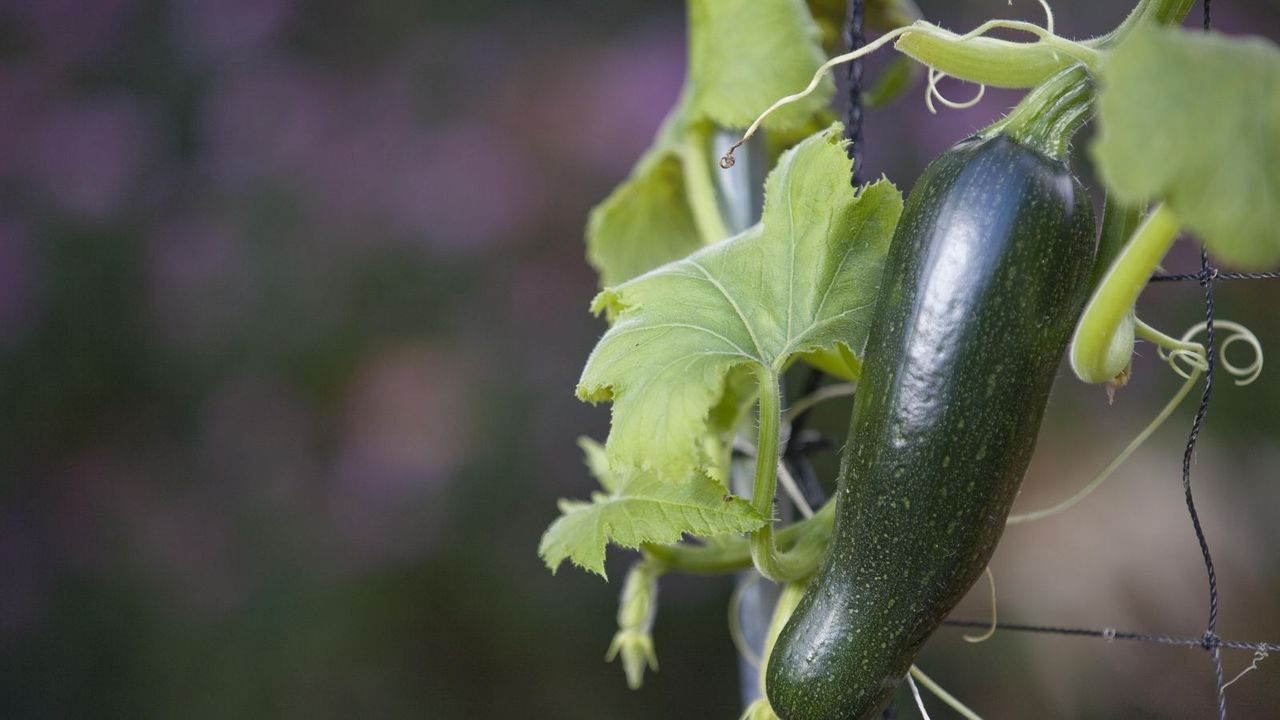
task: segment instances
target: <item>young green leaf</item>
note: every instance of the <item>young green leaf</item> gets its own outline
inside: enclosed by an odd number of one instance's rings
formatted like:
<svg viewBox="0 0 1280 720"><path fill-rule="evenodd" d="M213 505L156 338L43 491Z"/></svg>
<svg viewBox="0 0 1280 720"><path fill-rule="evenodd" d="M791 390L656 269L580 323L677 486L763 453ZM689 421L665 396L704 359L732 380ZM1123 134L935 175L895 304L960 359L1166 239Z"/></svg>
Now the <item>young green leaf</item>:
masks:
<svg viewBox="0 0 1280 720"><path fill-rule="evenodd" d="M623 547L637 548L646 543L667 544L677 542L686 534L702 537L749 532L762 526L766 521L747 501L727 494L725 487L699 470L679 478L662 478L652 471L610 471L601 467L602 458L598 444L584 439L581 444L588 457L588 464L606 491L594 493L590 502L562 500L560 506L562 515L544 532L538 552L553 573L564 560L605 577L605 546L610 541Z"/></svg>
<svg viewBox="0 0 1280 720"><path fill-rule="evenodd" d="M613 467L646 467L668 476L686 476L697 463L697 440L708 431L708 414L723 394L727 372L744 364L774 381L794 355L843 346L856 355L863 345L885 253L903 203L894 185L883 179L855 193L848 183L849 168L838 124L808 139L784 155L768 178L762 222L741 234L597 295L592 307L607 313L614 323L589 357L576 393L586 402L613 401L612 427L606 447Z"/></svg>
<svg viewBox="0 0 1280 720"><path fill-rule="evenodd" d="M1162 199L1185 225L1196 231L1219 259L1244 268L1266 268L1280 262L1280 111L1280 49L1262 38L1236 38L1163 28L1139 30L1118 47L1102 71L1102 89L1098 101L1100 131L1091 150L1108 190L1127 205Z"/></svg>

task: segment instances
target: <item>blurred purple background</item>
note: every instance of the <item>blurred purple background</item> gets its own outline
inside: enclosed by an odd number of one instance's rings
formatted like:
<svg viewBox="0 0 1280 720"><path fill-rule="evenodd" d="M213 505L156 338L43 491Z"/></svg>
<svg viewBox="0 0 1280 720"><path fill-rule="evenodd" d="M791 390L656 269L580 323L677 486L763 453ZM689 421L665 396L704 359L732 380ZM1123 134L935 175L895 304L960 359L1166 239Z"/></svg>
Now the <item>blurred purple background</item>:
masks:
<svg viewBox="0 0 1280 720"><path fill-rule="evenodd" d="M0 718L515 718L736 718L735 658L726 631L727 581L669 578L655 635L663 667L639 693L627 692L620 667L604 664L624 556L618 553L611 585L568 567L552 578L534 552L559 496L585 496L592 489L573 438L607 433L607 411L576 402L571 389L602 324L586 312L596 281L582 257L587 210L626 174L678 93L685 61L681 3L388 0L0 0ZM1205 610L1203 573L1177 475L1191 403L1103 491L1066 516L1009 531L994 563L1002 619L1198 634ZM945 629L928 646L919 664L986 717L1205 717L1214 703L1208 662L1200 651L1002 634L975 647ZM1195 468L1200 501L1223 587L1222 633L1229 638L1280 641L1280 375L1269 371L1244 391L1221 381ZM1157 411L1178 384L1145 347L1132 384L1110 408L1101 392L1063 376L1020 507L1040 507L1082 485ZM867 119L868 176L886 173L905 189L930 157L1013 104L1016 94L992 91L975 109L928 115L921 88ZM1247 323L1270 351L1280 353L1280 283L1220 284L1218 316ZM1233 718L1280 716L1280 661L1273 659L1229 689ZM929 18L960 29L997 15L1040 20L1034 1L919 2ZM1153 287L1143 312L1173 333L1200 319L1198 287ZM1275 2L1215 2L1217 27L1280 38L1280 9ZM1083 37L1113 27L1128 3L1055 2L1059 32ZM817 420L837 436L848 405L832 404ZM1188 242L1168 262L1172 271L1193 269L1196 249ZM984 617L985 588L961 612ZM1227 655L1229 676L1249 662L1248 653ZM818 459L830 479L834 457Z"/></svg>

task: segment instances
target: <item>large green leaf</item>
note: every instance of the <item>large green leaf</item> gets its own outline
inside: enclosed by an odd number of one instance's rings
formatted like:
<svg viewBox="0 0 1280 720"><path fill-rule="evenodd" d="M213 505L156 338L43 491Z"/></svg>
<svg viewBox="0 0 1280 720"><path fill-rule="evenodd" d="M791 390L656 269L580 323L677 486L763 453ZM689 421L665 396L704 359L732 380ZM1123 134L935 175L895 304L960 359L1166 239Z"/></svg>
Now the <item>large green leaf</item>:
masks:
<svg viewBox="0 0 1280 720"><path fill-rule="evenodd" d="M747 501L729 494L722 484L697 470L679 478L661 478L651 471L611 471L598 444L584 438L580 443L587 455L587 464L606 491L594 493L590 502L562 500L560 506L562 514L545 532L539 545L539 553L553 573L565 559L587 570L605 576L605 547L609 541L624 547L637 548L646 543L667 544L677 542L686 534L702 537L750 532L764 525L766 521Z"/></svg>
<svg viewBox="0 0 1280 720"><path fill-rule="evenodd" d="M596 312L606 312L614 321L589 358L576 392L588 402L613 401L612 427L606 447L613 467L645 467L678 478L697 466L698 440L708 431L708 414L723 394L727 372L744 365L772 383L794 355L842 346L857 354L865 340L884 255L902 207L901 195L884 179L856 193L848 184L848 163L838 124L808 139L784 155L768 178L762 222L745 232L599 294L592 305Z"/></svg>
<svg viewBox="0 0 1280 720"><path fill-rule="evenodd" d="M1120 46L1104 67L1098 106L1100 130L1092 149L1107 189L1126 205L1164 200L1183 222L1201 236L1216 257L1244 268L1266 268L1280 262L1280 48L1261 38L1235 38L1166 28L1141 30Z"/></svg>

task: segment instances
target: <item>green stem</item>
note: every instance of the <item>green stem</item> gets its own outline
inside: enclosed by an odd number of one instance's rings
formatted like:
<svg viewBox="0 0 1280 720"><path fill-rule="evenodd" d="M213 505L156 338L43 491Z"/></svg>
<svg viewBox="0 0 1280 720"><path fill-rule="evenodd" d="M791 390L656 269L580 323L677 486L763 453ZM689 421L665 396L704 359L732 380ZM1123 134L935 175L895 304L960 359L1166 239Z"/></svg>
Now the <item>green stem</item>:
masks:
<svg viewBox="0 0 1280 720"><path fill-rule="evenodd" d="M775 582L787 582L801 578L812 570L806 557L780 552L775 542L772 521L778 473L778 454L780 421L781 417L779 379L771 370L762 368L757 373L759 383L759 429L752 500L753 506L762 516L770 519L769 523L751 534L750 543L753 562L761 575Z"/></svg>
<svg viewBox="0 0 1280 720"><path fill-rule="evenodd" d="M757 571L766 578L776 582L789 582L806 577L814 571L821 559L825 544L819 544L806 538L806 542L799 544L790 552L781 552L774 540L773 526L769 524L751 534L750 541L752 560Z"/></svg>
<svg viewBox="0 0 1280 720"><path fill-rule="evenodd" d="M1134 305L1149 278L1176 238L1180 227L1179 219L1167 206L1161 205L1140 226L1132 239L1108 270L1086 306L1073 338L1070 354L1072 369L1081 380L1091 383L1108 382L1127 367L1132 353L1132 340L1117 342L1126 319L1131 322Z"/></svg>
<svg viewBox="0 0 1280 720"><path fill-rule="evenodd" d="M674 544L670 545L646 545L643 552L659 561L669 570L692 574L706 575L723 574L752 567L750 542L743 538L731 538L707 545ZM819 509L812 518L795 523L774 533L777 545L791 556L806 559L802 562L808 569L807 576L820 561L829 540L834 520L834 502L829 502Z"/></svg>
<svg viewBox="0 0 1280 720"><path fill-rule="evenodd" d="M1180 24L1186 16L1196 0L1142 0L1131 15L1140 14L1139 20L1143 19L1165 25Z"/></svg>
<svg viewBox="0 0 1280 720"><path fill-rule="evenodd" d="M1156 345L1167 352L1187 352L1204 356L1206 352L1204 346L1198 343L1184 342L1168 335L1151 326L1139 319L1135 319L1135 326L1138 336Z"/></svg>
<svg viewBox="0 0 1280 720"><path fill-rule="evenodd" d="M1136 28L1146 23L1154 23L1162 25L1177 25L1181 23L1196 0L1141 0L1120 25L1109 33L1085 44L1101 49L1113 47L1121 43Z"/></svg>
<svg viewBox="0 0 1280 720"><path fill-rule="evenodd" d="M1052 34L1030 23L997 20L986 23L973 31L960 35L924 22L916 23L896 41L895 48L918 61L956 78L995 87L1020 88L1035 87L1057 72L1076 64L1084 64L1092 69L1100 65L1101 57L1093 48ZM1016 42L987 37L980 37L975 34L999 27L1019 29L1040 35L1040 42Z"/></svg>
<svg viewBox="0 0 1280 720"><path fill-rule="evenodd" d="M1028 93L1008 115L983 131L984 135L1003 133L1023 144L1037 149L1047 156L1061 161L1065 159L1071 139L1076 131L1091 115L1094 90L1089 74L1084 66L1076 65L1060 71Z"/></svg>
<svg viewBox="0 0 1280 720"><path fill-rule="evenodd" d="M690 128L680 148L680 155L684 172L687 198L704 245L718 242L729 235L718 206L711 174L712 170L708 158L712 126L707 123L700 123Z"/></svg>
<svg viewBox="0 0 1280 720"><path fill-rule="evenodd" d="M699 546L682 544L668 545L645 545L643 549L645 555L654 558L670 569L688 574L705 575L714 575L725 574L752 567L749 545L744 541L735 547L712 546Z"/></svg>
<svg viewBox="0 0 1280 720"><path fill-rule="evenodd" d="M773 517L773 504L776 487L780 420L781 419L779 379L771 370L763 369L757 372L759 388L758 399L758 435L756 447L756 464L753 488L752 505L763 517Z"/></svg>

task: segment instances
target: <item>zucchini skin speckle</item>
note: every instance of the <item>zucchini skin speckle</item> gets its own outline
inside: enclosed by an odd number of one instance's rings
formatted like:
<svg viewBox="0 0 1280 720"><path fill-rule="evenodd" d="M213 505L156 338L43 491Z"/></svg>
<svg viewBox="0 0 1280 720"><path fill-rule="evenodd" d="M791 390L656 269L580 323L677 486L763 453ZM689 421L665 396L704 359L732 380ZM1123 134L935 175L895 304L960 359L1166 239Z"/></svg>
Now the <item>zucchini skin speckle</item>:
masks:
<svg viewBox="0 0 1280 720"><path fill-rule="evenodd" d="M1095 247L1095 224L1089 198L1065 165L1002 134L962 141L930 164L910 194L887 257L839 477L835 528L828 553L772 651L765 680L770 704L783 720L859 720L873 718L888 703L922 645L984 571L1004 528L1009 509L1028 465L1055 374L1084 302Z"/></svg>

